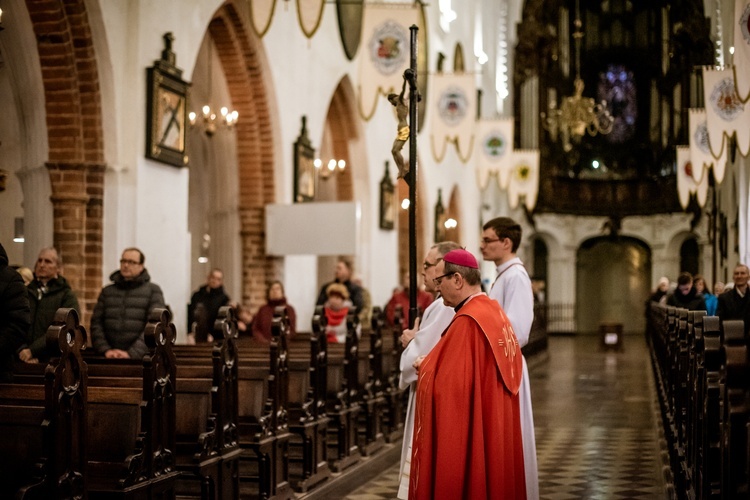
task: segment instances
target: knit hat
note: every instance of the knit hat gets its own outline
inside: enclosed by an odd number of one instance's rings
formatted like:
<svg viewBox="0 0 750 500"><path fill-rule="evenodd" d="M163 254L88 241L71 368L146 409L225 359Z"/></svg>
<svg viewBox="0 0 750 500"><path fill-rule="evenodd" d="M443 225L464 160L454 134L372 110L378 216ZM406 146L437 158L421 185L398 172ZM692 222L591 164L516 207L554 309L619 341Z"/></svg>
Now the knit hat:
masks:
<svg viewBox="0 0 750 500"><path fill-rule="evenodd" d="M444 255L443 260L444 262L453 264L474 269L478 269L478 264L476 258L468 251L464 249L457 249L451 251Z"/></svg>
<svg viewBox="0 0 750 500"><path fill-rule="evenodd" d="M338 283L331 283L326 289L326 294L329 298L333 294L341 296L345 300L349 300L349 292L345 285Z"/></svg>

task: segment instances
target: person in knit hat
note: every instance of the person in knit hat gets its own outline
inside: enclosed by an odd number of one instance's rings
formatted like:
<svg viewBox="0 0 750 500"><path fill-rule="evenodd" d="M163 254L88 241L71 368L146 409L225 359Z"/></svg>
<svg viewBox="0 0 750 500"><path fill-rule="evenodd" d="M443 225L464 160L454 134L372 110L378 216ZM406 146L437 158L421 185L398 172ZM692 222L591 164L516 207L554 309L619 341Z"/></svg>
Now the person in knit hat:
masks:
<svg viewBox="0 0 750 500"><path fill-rule="evenodd" d="M346 317L352 305L347 287L343 284L339 283L331 283L326 288L326 292L327 300L324 305L324 311L327 321L326 334L328 343L344 343L346 340L347 326Z"/></svg>

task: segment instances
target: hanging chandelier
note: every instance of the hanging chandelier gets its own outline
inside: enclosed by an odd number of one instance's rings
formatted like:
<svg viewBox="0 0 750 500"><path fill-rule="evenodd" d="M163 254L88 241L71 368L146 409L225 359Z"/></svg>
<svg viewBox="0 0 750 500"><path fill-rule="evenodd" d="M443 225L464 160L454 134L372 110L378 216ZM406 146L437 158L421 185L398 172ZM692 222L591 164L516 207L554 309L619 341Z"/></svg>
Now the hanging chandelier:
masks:
<svg viewBox="0 0 750 500"><path fill-rule="evenodd" d="M593 98L583 96L584 83L580 75L580 52L581 40L583 36L578 0L576 0L573 40L575 45L575 65L574 94L563 98L559 109L555 100L550 100L547 113L541 112L542 124L555 141L559 135L562 141L564 151L568 152L572 150L574 144L578 144L587 132L591 137L599 134L606 135L612 131L614 119L607 108L607 103L603 100L597 103Z"/></svg>
<svg viewBox="0 0 750 500"><path fill-rule="evenodd" d="M342 159L330 159L328 162L326 167L323 166L323 160L316 158L313 163L314 167L318 172L320 177L324 180L328 180L334 172L338 171L340 174L344 171L346 167L346 161Z"/></svg>
<svg viewBox="0 0 750 500"><path fill-rule="evenodd" d="M207 77L208 85L208 94L209 103L202 106L202 115L199 120L198 116L194 111L188 114L189 121L191 126L196 126L200 124L203 128L206 135L210 137L221 127L230 131L236 125L238 118L238 112L225 107L220 107L220 117L212 110L210 103L212 99L212 81L213 77L212 64L212 55L213 51L211 43L211 38L209 35L207 51L208 69Z"/></svg>

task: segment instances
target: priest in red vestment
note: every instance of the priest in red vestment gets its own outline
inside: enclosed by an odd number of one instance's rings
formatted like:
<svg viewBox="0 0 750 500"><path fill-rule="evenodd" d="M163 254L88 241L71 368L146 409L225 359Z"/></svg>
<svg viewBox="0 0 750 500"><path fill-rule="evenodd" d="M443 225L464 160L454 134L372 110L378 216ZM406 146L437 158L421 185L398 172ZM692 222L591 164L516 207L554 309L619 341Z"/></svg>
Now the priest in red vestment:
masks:
<svg viewBox="0 0 750 500"><path fill-rule="evenodd" d="M456 315L438 343L427 356L416 361L419 372L411 469L410 500L431 499L526 499L526 492L518 391L522 375L522 360L519 345L509 321L497 302L481 293L481 277L475 257L466 250L455 250L446 254L438 265L435 284L446 304L455 308Z"/></svg>

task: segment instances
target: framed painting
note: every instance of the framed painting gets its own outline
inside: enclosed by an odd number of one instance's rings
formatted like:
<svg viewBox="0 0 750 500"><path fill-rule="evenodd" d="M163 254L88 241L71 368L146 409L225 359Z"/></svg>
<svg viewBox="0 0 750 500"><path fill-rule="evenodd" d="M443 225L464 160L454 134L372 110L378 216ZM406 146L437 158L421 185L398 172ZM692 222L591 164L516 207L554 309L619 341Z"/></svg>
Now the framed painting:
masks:
<svg viewBox="0 0 750 500"><path fill-rule="evenodd" d="M391 230L394 228L395 210L395 191L393 182L391 180L388 167L388 163L386 160L385 165L385 172L380 184L380 228L386 230Z"/></svg>
<svg viewBox="0 0 750 500"><path fill-rule="evenodd" d="M171 44L174 39L170 32L164 35L165 47L162 53L162 59L155 61L154 65L147 69L147 79L148 85L147 92L146 157L160 162L179 167L186 166L188 162L188 157L186 153L187 103L187 94L188 84L181 77L182 71L174 66L175 56L171 49Z"/></svg>
<svg viewBox="0 0 750 500"><path fill-rule="evenodd" d="M310 141L306 127L306 116L302 116L302 121L301 132L294 144L293 156L294 160L294 202L308 202L314 200L316 189L316 170L314 165L315 151Z"/></svg>

